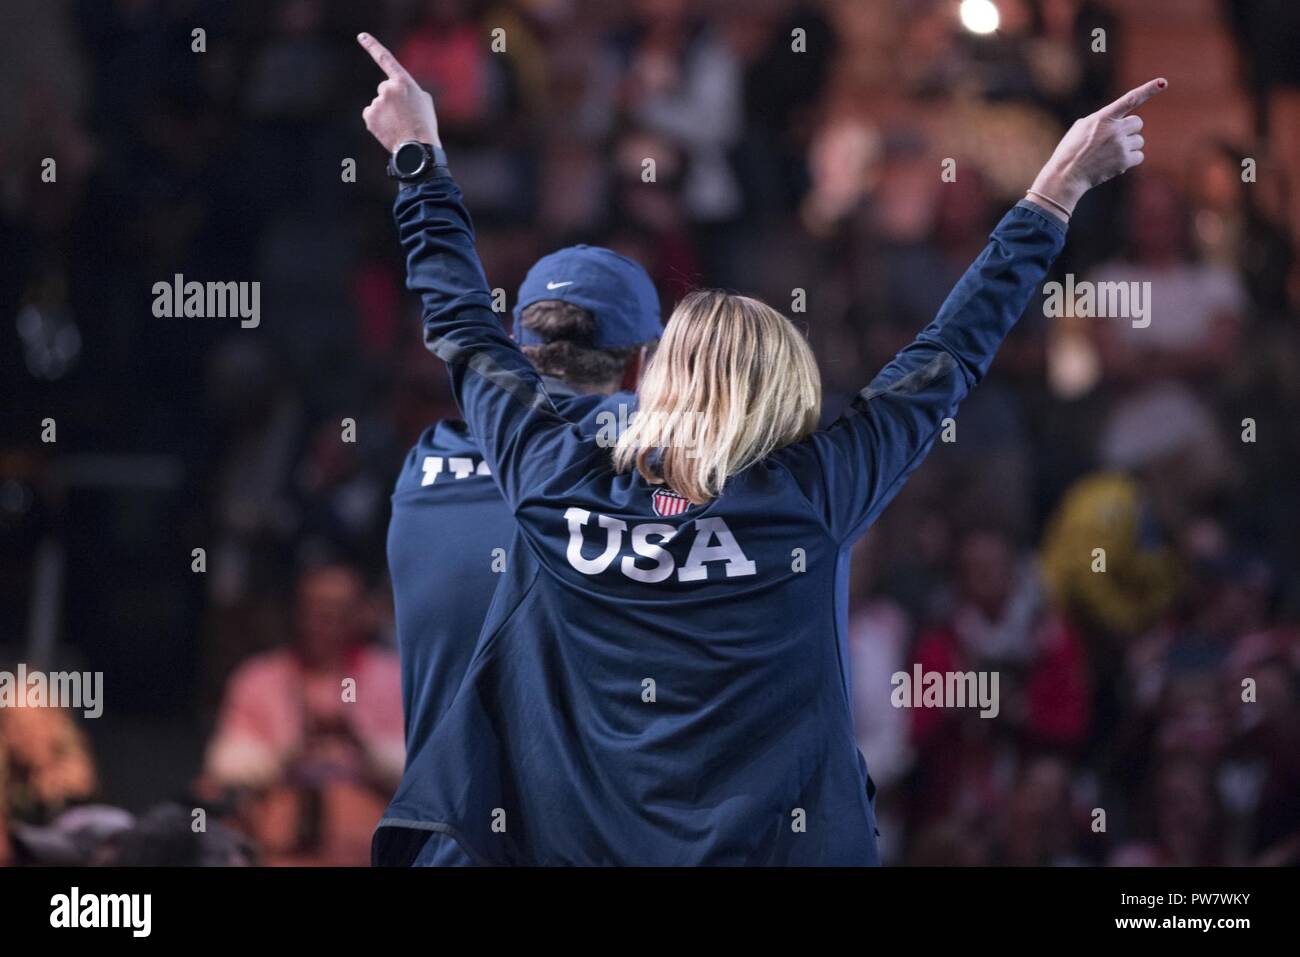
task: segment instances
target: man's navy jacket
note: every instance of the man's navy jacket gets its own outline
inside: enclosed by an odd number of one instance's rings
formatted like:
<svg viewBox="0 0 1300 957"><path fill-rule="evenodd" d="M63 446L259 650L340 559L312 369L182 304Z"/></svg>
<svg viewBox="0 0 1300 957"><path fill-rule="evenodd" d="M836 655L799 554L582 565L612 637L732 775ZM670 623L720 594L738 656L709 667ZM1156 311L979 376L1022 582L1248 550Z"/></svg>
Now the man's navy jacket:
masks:
<svg viewBox="0 0 1300 957"><path fill-rule="evenodd" d="M615 473L608 448L558 413L539 376L497 320L458 187L446 171L399 191L394 213L407 258L408 286L422 298L426 345L447 362L456 399L518 529L473 656L447 710L416 752L376 834L377 862L409 862L410 843L388 838L421 831L449 836L476 862L510 864L876 864L878 856L865 767L854 740L846 646L848 549L894 496L969 390L977 383L1065 242L1062 224L1027 202L1010 209L932 322L861 392L836 422L730 478L719 498L691 508L635 473Z"/></svg>
<svg viewBox="0 0 1300 957"><path fill-rule="evenodd" d="M516 522L492 479L487 464L463 420L446 419L425 430L406 457L394 488L387 544L388 563L393 590L397 642L400 654L407 757L418 754L450 703L465 674L495 590L509 556ZM583 434L616 433L609 425L624 421L636 405L634 394L578 395L561 382L548 379L545 384L560 414L578 423ZM446 864L459 855L445 844L436 860Z"/></svg>

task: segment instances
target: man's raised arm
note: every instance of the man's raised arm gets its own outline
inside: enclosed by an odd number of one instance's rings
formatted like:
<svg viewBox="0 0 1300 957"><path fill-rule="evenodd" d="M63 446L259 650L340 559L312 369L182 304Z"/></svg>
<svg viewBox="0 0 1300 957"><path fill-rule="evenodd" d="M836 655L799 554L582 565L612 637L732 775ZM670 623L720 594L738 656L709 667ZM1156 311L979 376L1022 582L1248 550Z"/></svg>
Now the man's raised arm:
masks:
<svg viewBox="0 0 1300 957"><path fill-rule="evenodd" d="M454 395L508 504L515 508L530 487L536 486L571 457L584 453L576 430L557 415L535 369L504 330L497 314L492 311L490 291L475 247L473 228L459 189L445 165L433 164L402 183L393 210L407 262L407 286L421 297L425 343L429 350L447 362ZM367 33L357 39L387 76L362 114L367 128L391 154L404 144L415 143L441 149L433 102L387 49Z"/></svg>

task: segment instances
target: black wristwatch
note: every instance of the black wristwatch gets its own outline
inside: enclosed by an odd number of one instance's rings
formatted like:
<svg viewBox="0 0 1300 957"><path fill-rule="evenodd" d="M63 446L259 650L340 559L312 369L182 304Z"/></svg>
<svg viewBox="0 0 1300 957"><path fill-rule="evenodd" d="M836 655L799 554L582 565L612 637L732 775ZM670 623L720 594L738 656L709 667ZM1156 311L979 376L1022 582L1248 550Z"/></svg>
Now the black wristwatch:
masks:
<svg viewBox="0 0 1300 957"><path fill-rule="evenodd" d="M447 167L446 153L441 147L412 140L401 143L395 148L390 156L387 168L387 175L404 183L411 183L423 178L436 167Z"/></svg>

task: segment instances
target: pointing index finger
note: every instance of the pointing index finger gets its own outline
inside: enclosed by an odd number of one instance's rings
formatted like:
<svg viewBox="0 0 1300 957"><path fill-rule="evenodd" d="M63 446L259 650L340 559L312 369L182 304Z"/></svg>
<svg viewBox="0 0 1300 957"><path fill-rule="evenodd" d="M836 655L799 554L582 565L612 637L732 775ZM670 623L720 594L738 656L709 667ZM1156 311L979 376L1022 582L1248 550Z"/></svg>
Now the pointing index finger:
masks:
<svg viewBox="0 0 1300 957"><path fill-rule="evenodd" d="M360 33L357 38L360 44L390 79L406 79L409 75L390 51L371 35L367 33Z"/></svg>
<svg viewBox="0 0 1300 957"><path fill-rule="evenodd" d="M1107 116L1113 119L1122 118L1138 108L1160 92L1167 88L1168 82L1163 78L1157 78L1131 90L1104 108L1102 112Z"/></svg>

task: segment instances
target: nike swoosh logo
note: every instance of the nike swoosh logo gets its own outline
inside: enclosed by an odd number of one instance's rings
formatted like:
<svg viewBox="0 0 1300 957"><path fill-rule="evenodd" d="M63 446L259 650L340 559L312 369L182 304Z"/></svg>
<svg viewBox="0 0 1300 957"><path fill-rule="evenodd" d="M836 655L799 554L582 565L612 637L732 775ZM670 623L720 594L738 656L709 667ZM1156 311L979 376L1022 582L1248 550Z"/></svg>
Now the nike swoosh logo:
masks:
<svg viewBox="0 0 1300 957"><path fill-rule="evenodd" d="M548 281L546 285L546 290L554 290L573 283L573 281L558 282L560 283Z"/></svg>

